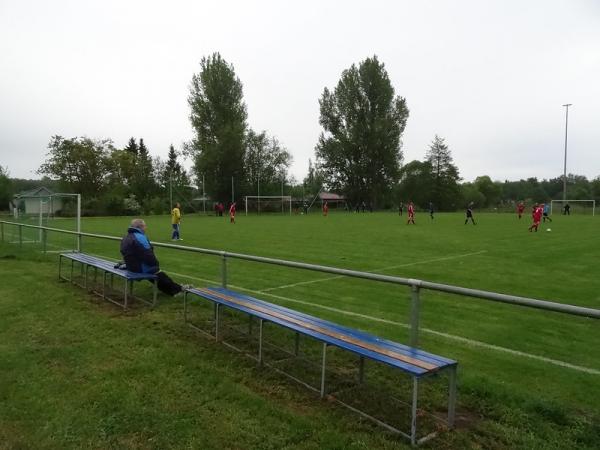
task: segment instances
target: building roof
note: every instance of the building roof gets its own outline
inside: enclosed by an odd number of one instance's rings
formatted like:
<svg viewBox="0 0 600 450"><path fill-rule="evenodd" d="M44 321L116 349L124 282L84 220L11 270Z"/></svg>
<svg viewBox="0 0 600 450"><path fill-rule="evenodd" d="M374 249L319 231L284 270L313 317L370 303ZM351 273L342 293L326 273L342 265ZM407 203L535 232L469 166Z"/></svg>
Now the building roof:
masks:
<svg viewBox="0 0 600 450"><path fill-rule="evenodd" d="M320 200L327 201L341 201L346 199L342 196L338 194L329 192L321 192L319 195Z"/></svg>
<svg viewBox="0 0 600 450"><path fill-rule="evenodd" d="M41 187L26 191L22 191L21 193L15 195L14 197L18 199L18 198L37 197L46 197L54 194L55 193L51 190L45 187L41 186Z"/></svg>

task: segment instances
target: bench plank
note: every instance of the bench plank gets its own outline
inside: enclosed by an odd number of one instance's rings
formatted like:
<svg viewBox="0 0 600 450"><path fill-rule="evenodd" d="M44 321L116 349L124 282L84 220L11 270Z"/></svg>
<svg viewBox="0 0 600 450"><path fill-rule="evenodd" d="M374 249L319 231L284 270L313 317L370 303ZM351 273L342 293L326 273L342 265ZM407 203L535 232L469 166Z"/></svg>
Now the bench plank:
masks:
<svg viewBox="0 0 600 450"><path fill-rule="evenodd" d="M225 289L203 288L193 288L188 291L215 301L224 302L237 309L242 309L251 314L259 315L263 318L304 333L317 334L319 339L373 359L393 365L419 376L431 373L445 367L457 364L454 361L412 348L378 338L370 334L347 328L304 314L233 292Z"/></svg>

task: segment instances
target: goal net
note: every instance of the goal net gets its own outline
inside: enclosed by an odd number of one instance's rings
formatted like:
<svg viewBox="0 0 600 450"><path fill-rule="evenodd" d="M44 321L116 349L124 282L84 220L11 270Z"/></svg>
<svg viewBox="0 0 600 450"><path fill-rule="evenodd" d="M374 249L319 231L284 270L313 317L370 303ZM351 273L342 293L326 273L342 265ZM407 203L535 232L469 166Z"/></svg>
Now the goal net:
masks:
<svg viewBox="0 0 600 450"><path fill-rule="evenodd" d="M247 216L250 213L262 214L265 213L274 213L287 214L291 215L292 211L292 200L291 196L247 196L244 198L245 202L245 212Z"/></svg>
<svg viewBox="0 0 600 450"><path fill-rule="evenodd" d="M23 224L54 228L72 231L81 231L81 200L79 194L54 193L46 195L20 195L13 199L12 221ZM21 227L20 236L18 228L14 226L15 230L9 231L9 236L13 241L17 240L24 244L29 243L34 244L42 242L44 230L35 228ZM77 240L75 236L56 232L46 232L46 243L49 249L73 249L78 247L74 244Z"/></svg>
<svg viewBox="0 0 600 450"><path fill-rule="evenodd" d="M595 200L551 200L551 214L583 214L595 216ZM567 206L568 204L568 208L564 208Z"/></svg>

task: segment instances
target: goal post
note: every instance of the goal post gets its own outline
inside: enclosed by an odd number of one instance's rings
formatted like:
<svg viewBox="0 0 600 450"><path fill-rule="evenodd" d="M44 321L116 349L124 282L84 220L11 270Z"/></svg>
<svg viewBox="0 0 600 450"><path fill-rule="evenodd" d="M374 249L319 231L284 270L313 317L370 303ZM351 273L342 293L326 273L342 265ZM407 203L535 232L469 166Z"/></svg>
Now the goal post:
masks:
<svg viewBox="0 0 600 450"><path fill-rule="evenodd" d="M15 209L14 214L16 222L44 227L64 229L74 231L81 232L81 195L68 193L51 193L40 195L19 195L14 197ZM23 228L25 242L30 243L38 243L42 242L43 236L43 230L39 229ZM78 248L79 240L77 240L75 248ZM70 244L67 248L73 248ZM60 240L56 235L54 238Z"/></svg>
<svg viewBox="0 0 600 450"><path fill-rule="evenodd" d="M550 209L551 215L555 210L555 209L559 212L564 210L565 205L568 204L571 206L575 206L575 209L571 208L572 212L577 212L585 214L590 214L595 217L595 209L596 201L592 199L586 200L568 200L551 200Z"/></svg>
<svg viewBox="0 0 600 450"><path fill-rule="evenodd" d="M245 206L245 213L247 216L249 212L256 212L257 214L266 213L271 213L292 214L292 196L244 196Z"/></svg>

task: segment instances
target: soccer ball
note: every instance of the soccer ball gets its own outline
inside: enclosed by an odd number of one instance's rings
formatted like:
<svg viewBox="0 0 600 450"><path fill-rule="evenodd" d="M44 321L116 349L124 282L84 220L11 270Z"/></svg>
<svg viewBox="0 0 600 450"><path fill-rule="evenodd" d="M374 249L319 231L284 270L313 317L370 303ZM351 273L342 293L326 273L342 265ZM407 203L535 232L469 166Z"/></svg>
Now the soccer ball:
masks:
<svg viewBox="0 0 600 450"><path fill-rule="evenodd" d="M549 228L546 229L547 232L551 232L551 229Z"/></svg>

